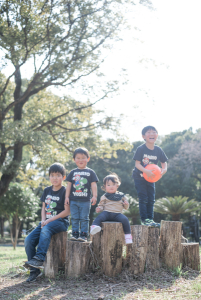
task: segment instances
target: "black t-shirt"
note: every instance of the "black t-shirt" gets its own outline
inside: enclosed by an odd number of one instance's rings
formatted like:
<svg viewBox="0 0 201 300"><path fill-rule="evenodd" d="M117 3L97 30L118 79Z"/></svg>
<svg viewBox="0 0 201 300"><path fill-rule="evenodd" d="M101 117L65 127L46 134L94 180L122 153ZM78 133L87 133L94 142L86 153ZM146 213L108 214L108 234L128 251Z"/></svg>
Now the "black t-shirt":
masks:
<svg viewBox="0 0 201 300"><path fill-rule="evenodd" d="M69 200L75 200L90 201L91 195L91 183L94 182L98 182L98 178L96 174L92 169L88 168L82 169L77 168L72 170L71 171L67 177L67 181L71 182L72 183Z"/></svg>
<svg viewBox="0 0 201 300"><path fill-rule="evenodd" d="M51 186L45 188L42 195L40 200L45 203L46 219L52 218L53 216L57 215L63 211L64 209L65 195L66 189L63 185L58 191L53 191ZM68 216L64 218L64 219L68 219Z"/></svg>
<svg viewBox="0 0 201 300"><path fill-rule="evenodd" d="M142 145L138 147L134 155L133 159L139 161L140 161L142 166L145 167L149 164L155 164L157 165L159 160L162 163L166 162L168 159L164 152L160 147L156 146L155 145L153 150L148 149L146 145L147 144L142 144ZM133 171L133 178L136 179L143 179L143 172L142 172L135 167Z"/></svg>

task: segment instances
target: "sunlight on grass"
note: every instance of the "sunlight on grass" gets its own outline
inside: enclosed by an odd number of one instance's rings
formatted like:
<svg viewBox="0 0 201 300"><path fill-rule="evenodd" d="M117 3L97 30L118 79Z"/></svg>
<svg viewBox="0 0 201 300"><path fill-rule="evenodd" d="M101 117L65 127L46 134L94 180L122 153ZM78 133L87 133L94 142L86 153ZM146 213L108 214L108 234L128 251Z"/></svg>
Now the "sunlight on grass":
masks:
<svg viewBox="0 0 201 300"><path fill-rule="evenodd" d="M16 247L16 250L13 250L13 247L6 247L0 246L0 264L1 266L0 271L0 275L4 275L8 273L15 273L18 268L23 265L27 258L26 255L24 247Z"/></svg>

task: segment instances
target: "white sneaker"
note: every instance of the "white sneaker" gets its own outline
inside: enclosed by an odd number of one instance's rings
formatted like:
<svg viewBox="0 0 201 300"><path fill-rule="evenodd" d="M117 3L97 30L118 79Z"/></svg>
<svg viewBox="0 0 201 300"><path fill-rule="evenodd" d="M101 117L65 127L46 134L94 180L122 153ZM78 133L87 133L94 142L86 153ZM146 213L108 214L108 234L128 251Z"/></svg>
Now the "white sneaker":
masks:
<svg viewBox="0 0 201 300"><path fill-rule="evenodd" d="M132 239L132 235L130 234L125 234L125 244L132 244L133 243Z"/></svg>
<svg viewBox="0 0 201 300"><path fill-rule="evenodd" d="M92 225L91 227L90 234L93 235L101 231L101 227L96 225Z"/></svg>

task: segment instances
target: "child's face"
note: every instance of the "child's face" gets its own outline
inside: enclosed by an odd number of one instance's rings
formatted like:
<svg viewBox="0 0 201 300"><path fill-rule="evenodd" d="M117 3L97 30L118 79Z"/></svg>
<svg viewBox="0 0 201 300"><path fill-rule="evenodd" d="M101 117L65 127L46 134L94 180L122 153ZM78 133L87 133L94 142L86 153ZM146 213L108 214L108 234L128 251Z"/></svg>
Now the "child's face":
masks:
<svg viewBox="0 0 201 300"><path fill-rule="evenodd" d="M76 154L76 155L74 160L76 164L79 169L84 169L87 165L87 164L90 159L91 158L88 158L85 154L80 153Z"/></svg>
<svg viewBox="0 0 201 300"><path fill-rule="evenodd" d="M155 130L151 129L149 130L145 133L146 134L142 136L144 140L148 143L153 144L155 143L158 136L158 134Z"/></svg>
<svg viewBox="0 0 201 300"><path fill-rule="evenodd" d="M115 183L110 180L106 182L105 187L105 191L108 193L115 193L117 190L119 186L118 183Z"/></svg>
<svg viewBox="0 0 201 300"><path fill-rule="evenodd" d="M50 173L49 178L52 185L57 188L63 185L62 184L62 183L64 179L64 177L61 173L57 172L53 172L55 173Z"/></svg>

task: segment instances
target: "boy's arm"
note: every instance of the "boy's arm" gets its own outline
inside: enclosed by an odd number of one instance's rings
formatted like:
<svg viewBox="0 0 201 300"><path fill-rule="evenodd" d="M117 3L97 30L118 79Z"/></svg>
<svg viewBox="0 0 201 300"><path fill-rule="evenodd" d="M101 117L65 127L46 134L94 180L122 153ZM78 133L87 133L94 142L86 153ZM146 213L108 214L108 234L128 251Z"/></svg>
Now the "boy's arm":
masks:
<svg viewBox="0 0 201 300"><path fill-rule="evenodd" d="M167 171L167 162L163 162L165 163L161 163L162 170L161 173L161 178Z"/></svg>
<svg viewBox="0 0 201 300"><path fill-rule="evenodd" d="M72 184L73 183L69 182L67 184L65 197L65 201L64 205L69 205L69 198Z"/></svg>
<svg viewBox="0 0 201 300"><path fill-rule="evenodd" d="M70 206L68 205L64 205L64 210L57 215L52 217L53 218L47 219L44 223L43 221L43 225L46 225L51 222L57 219L66 217L66 216L70 215Z"/></svg>
<svg viewBox="0 0 201 300"><path fill-rule="evenodd" d="M145 173L147 173L145 174L149 177L148 178L154 179L155 175L151 172L155 169L149 170L148 170L141 165L141 162L136 160L135 165L136 168L141 171Z"/></svg>
<svg viewBox="0 0 201 300"><path fill-rule="evenodd" d="M93 206L94 205L95 205L97 201L97 183L96 182L92 182L91 185L92 194L93 196L91 200Z"/></svg>

